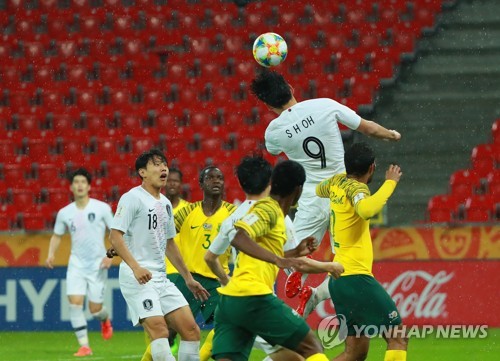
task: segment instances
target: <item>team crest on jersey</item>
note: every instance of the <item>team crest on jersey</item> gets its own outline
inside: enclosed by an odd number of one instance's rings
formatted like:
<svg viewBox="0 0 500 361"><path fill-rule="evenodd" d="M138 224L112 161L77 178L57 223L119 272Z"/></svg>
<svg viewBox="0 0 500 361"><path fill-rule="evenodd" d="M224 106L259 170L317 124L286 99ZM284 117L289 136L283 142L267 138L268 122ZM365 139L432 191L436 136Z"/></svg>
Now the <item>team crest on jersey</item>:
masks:
<svg viewBox="0 0 500 361"><path fill-rule="evenodd" d="M207 231L211 231L212 229L212 224L204 223L203 226L204 230Z"/></svg>
<svg viewBox="0 0 500 361"><path fill-rule="evenodd" d="M88 218L89 222L93 222L94 221L96 216L95 213L91 212L93 213L89 213L88 216Z"/></svg>
<svg viewBox="0 0 500 361"><path fill-rule="evenodd" d="M153 307L153 303L151 299L146 299L142 302L143 304L143 306L145 310L150 311Z"/></svg>
<svg viewBox="0 0 500 361"><path fill-rule="evenodd" d="M166 210L169 217L173 216L172 215L172 211L170 205L167 204L166 206Z"/></svg>

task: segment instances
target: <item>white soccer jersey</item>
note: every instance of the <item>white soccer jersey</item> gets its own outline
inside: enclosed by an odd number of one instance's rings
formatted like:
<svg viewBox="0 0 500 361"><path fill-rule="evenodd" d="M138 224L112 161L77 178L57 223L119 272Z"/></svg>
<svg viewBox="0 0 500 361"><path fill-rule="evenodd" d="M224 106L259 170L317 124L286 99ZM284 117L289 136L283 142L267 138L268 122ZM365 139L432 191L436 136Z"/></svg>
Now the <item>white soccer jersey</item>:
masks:
<svg viewBox="0 0 500 361"><path fill-rule="evenodd" d="M249 209L258 201L255 200L245 200L221 225L220 231L217 236L211 244L209 249L213 254L220 255L224 254L229 247L236 233L234 226L235 223L248 213ZM284 246L284 250L287 251L295 248L298 244L295 233L292 220L286 215L285 220L287 235L287 241Z"/></svg>
<svg viewBox="0 0 500 361"><path fill-rule="evenodd" d="M129 250L140 266L147 269L153 273L157 272L165 275L165 257L166 241L175 237L176 233L175 228L172 206L169 200L162 194L160 194L160 199L155 198L141 186L136 186L122 196L119 201L116 213L112 223L111 228L124 232L124 240ZM120 266L131 271L127 264L123 260Z"/></svg>
<svg viewBox="0 0 500 361"><path fill-rule="evenodd" d="M297 161L304 167L306 174L306 186L314 185L338 173L345 172L344 159L344 150L338 123L339 122L354 130L358 128L362 118L349 108L331 99L324 98L303 101L296 104L284 111L268 125L265 134L265 142L267 150L274 155L283 153L291 160Z"/></svg>
<svg viewBox="0 0 500 361"><path fill-rule="evenodd" d="M108 204L91 198L84 209L79 209L74 202L61 209L57 215L53 233L61 237L68 230L71 236L71 253L69 261L70 266L91 270L98 270L105 255L104 239L106 228L110 228L113 216L111 208Z"/></svg>

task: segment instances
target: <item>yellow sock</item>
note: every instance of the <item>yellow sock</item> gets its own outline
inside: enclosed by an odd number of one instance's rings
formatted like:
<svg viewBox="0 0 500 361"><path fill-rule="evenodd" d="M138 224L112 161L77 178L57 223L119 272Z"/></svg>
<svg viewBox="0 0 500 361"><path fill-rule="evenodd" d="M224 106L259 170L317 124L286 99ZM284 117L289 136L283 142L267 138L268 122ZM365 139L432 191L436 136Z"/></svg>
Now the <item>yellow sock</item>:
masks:
<svg viewBox="0 0 500 361"><path fill-rule="evenodd" d="M150 345L150 341L151 342L148 334L144 329L144 335L145 343L146 345Z"/></svg>
<svg viewBox="0 0 500 361"><path fill-rule="evenodd" d="M214 334L214 330L212 329L207 336L201 348L200 349L200 361L208 361L212 355L213 340Z"/></svg>
<svg viewBox="0 0 500 361"><path fill-rule="evenodd" d="M141 359L141 361L153 361L153 360L151 352L151 344L149 343L144 354L143 355Z"/></svg>
<svg viewBox="0 0 500 361"><path fill-rule="evenodd" d="M384 361L406 361L406 359L407 351L401 350L387 350L385 353Z"/></svg>
<svg viewBox="0 0 500 361"><path fill-rule="evenodd" d="M319 354L315 354L306 358L306 361L329 361L326 355L321 353L317 353Z"/></svg>

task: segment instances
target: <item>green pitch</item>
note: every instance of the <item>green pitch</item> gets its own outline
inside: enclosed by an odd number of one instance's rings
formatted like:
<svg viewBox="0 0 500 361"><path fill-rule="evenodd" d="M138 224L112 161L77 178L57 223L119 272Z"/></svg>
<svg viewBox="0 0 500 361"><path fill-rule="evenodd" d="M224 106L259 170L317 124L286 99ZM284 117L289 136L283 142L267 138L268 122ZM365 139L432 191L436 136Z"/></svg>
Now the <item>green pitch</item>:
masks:
<svg viewBox="0 0 500 361"><path fill-rule="evenodd" d="M77 343L73 333L69 332L1 332L0 337L0 360L25 361L73 361L77 359L71 355L77 350ZM500 329L489 329L487 338L481 339L437 339L431 336L424 339L410 339L408 360L445 361L472 361L476 360L485 361L496 361L500 352ZM110 341L103 341L98 333L93 332L89 336L94 356L82 358L89 361L98 360L114 361L133 360L140 360L144 347L144 336L142 332L116 332ZM382 339L372 339L368 360L383 360L385 343ZM331 350L326 350L327 355L332 358L342 351L343 346L339 346ZM252 361L262 360L265 356L262 352L255 350L250 357Z"/></svg>

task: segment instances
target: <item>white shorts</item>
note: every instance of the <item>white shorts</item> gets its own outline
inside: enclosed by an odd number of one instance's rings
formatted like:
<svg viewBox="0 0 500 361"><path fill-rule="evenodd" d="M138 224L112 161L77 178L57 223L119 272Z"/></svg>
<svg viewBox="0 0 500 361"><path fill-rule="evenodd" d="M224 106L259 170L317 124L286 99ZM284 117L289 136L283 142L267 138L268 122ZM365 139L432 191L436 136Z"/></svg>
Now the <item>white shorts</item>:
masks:
<svg viewBox="0 0 500 361"><path fill-rule="evenodd" d="M143 285L139 284L135 277L127 272L122 272L122 267L120 267L119 278L120 287L122 294L126 301L132 322L134 326L138 325L140 320L150 317L157 316L164 316L169 313L188 304L185 298L173 283L167 279L166 274L160 275L154 275L150 281Z"/></svg>
<svg viewBox="0 0 500 361"><path fill-rule="evenodd" d="M106 286L108 270L106 269L98 269L93 271L85 270L69 265L67 270L66 279L66 293L68 296L73 295L87 295L90 302L102 304L104 300L104 294Z"/></svg>
<svg viewBox="0 0 500 361"><path fill-rule="evenodd" d="M282 349L283 349L283 347L279 345L275 345L273 346L269 344L269 343L259 336L257 336L254 343L254 347L263 351L268 356L277 352Z"/></svg>
<svg viewBox="0 0 500 361"><path fill-rule="evenodd" d="M330 221L330 200L327 198L321 198L314 195L302 194L298 203L298 208L294 220L294 226L298 242L310 236L314 236L318 241L322 241L325 234L329 229ZM333 242L331 242L331 243L333 252ZM330 240L332 239L330 235Z"/></svg>

